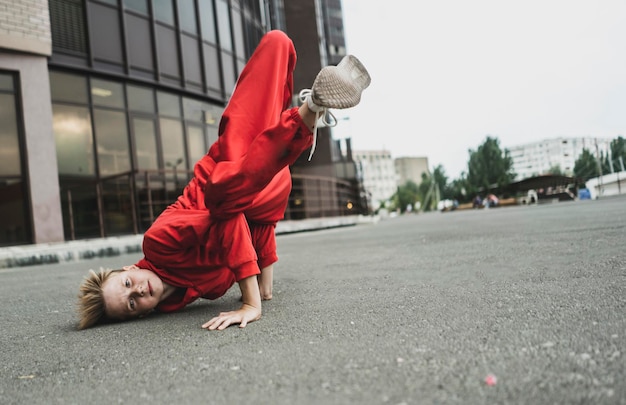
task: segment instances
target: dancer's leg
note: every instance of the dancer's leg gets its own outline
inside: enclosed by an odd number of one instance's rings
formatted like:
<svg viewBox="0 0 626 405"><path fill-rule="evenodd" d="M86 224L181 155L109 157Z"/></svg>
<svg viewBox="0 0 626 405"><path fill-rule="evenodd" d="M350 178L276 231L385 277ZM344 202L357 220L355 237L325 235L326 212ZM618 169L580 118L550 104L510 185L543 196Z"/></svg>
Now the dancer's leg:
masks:
<svg viewBox="0 0 626 405"><path fill-rule="evenodd" d="M230 101L224 112L221 120L218 139L211 147L208 154L195 165L194 177L179 200L179 205L184 208L205 209L205 185L210 177L217 179L225 186L220 190L211 190L213 196L208 198L223 200L222 196L215 194L222 192L240 194L237 190L244 186L237 179L230 181L227 173L237 172L237 168L230 167L230 171L219 168L225 163L239 160L246 154L252 141L265 130L274 126L279 122L281 114L291 103L293 84L292 74L296 64L296 54L292 41L282 31L271 31L264 36L242 72ZM284 196L285 204L291 185L290 175L287 168L286 173L282 173L268 186L270 194ZM282 217L282 213L271 215L275 222ZM241 209L235 208L230 212L241 212ZM266 150L261 153L273 153ZM214 212L219 215L218 210Z"/></svg>
<svg viewBox="0 0 626 405"><path fill-rule="evenodd" d="M281 178L290 183L289 176L282 176L282 171L287 169L312 143L312 133L303 120L297 107L281 114L279 123L275 126L258 135L250 145L246 154L240 159L236 161L223 161L216 164L208 177L204 190L206 206L210 211L212 215L222 219L250 209L255 199L270 183L277 174L281 172ZM272 186L281 187L280 183L272 182ZM284 206L284 201L277 201L278 205ZM266 190L271 193L275 190Z"/></svg>
<svg viewBox="0 0 626 405"><path fill-rule="evenodd" d="M293 72L296 62L296 52L292 42L283 31L271 31L264 36L244 68L237 82L236 87L220 121L219 137L215 145L211 148L210 155L216 162L236 160L244 155L253 139L265 130L277 124L281 113L290 106L293 90Z"/></svg>

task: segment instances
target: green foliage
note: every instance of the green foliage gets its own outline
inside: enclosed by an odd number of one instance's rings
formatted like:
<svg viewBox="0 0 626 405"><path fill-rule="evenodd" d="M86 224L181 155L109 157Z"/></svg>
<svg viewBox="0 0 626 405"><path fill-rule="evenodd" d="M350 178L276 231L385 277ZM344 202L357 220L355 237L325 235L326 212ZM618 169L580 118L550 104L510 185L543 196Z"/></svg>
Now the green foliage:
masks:
<svg viewBox="0 0 626 405"><path fill-rule="evenodd" d="M419 189L416 183L409 180L403 185L398 187L398 190L392 199L393 203L395 209L399 209L403 213L405 212L408 205L414 206L414 205L418 200Z"/></svg>
<svg viewBox="0 0 626 405"><path fill-rule="evenodd" d="M626 141L623 137L619 136L611 142L610 147L610 156L606 156L603 161L603 173L614 172L621 171L623 166L626 166Z"/></svg>
<svg viewBox="0 0 626 405"><path fill-rule="evenodd" d="M556 175L564 175L564 174L559 164L557 164L552 166L551 166L549 170L548 171L549 174Z"/></svg>
<svg viewBox="0 0 626 405"><path fill-rule="evenodd" d="M421 210L426 211L431 211L432 209L436 209L437 202L435 201L436 197L434 189L435 189L435 181L434 176L427 173L422 173L422 180L419 186L418 193L418 197L421 204Z"/></svg>
<svg viewBox="0 0 626 405"><path fill-rule="evenodd" d="M477 150L469 150L470 158L468 164L468 172L466 186L468 194L472 195L476 193L485 192L490 189L501 186L507 185L513 181L515 174L512 169L513 163L508 150L501 151L499 144L499 140L488 136L483 144L479 146Z"/></svg>
<svg viewBox="0 0 626 405"><path fill-rule="evenodd" d="M590 178L597 177L599 174L599 167L598 162L593 154L589 150L585 148L581 154L575 162L574 168L573 172L575 177L582 179L586 181Z"/></svg>
<svg viewBox="0 0 626 405"><path fill-rule="evenodd" d="M501 150L498 139L488 136L482 145L475 150L469 149L468 173L462 173L460 177L449 182L443 166L439 165L434 168L432 174L422 174L422 181L419 186L406 184L400 187L394 198L394 204L404 212L408 204L420 201L424 210L429 211L436 208L439 198L468 202L477 194L483 193L492 188L505 186L511 183L515 177L513 170L513 162L507 149ZM611 172L610 162L612 162L614 171L621 171L622 165L626 165L626 139L620 136L611 142L609 155L600 154L600 167L596 156L586 148L576 161L573 172L575 177L586 180L600 175L600 168L604 174ZM558 164L549 169L550 174L559 175L565 174Z"/></svg>
<svg viewBox="0 0 626 405"><path fill-rule="evenodd" d="M446 191L442 197L442 198L455 200L463 202L467 202L472 198L467 192L467 180L465 174L466 173L462 173L460 178L454 180L446 187Z"/></svg>

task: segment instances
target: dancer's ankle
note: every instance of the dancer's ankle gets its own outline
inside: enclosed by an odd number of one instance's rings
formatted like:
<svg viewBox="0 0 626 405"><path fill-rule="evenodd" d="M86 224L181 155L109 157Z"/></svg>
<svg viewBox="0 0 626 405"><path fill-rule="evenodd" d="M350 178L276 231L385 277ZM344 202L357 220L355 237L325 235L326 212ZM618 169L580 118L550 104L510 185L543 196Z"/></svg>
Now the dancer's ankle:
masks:
<svg viewBox="0 0 626 405"><path fill-rule="evenodd" d="M317 114L311 110L306 102L299 107L298 112L304 123L312 132L314 129L317 117Z"/></svg>

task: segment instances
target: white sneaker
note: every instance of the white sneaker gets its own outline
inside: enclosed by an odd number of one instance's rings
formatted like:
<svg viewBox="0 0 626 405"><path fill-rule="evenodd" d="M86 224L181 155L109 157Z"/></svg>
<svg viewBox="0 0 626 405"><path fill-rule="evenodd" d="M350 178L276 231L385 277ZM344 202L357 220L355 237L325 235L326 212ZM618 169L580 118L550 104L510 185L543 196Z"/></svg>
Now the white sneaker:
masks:
<svg viewBox="0 0 626 405"><path fill-rule="evenodd" d="M363 64L354 55L346 55L337 66L328 66L322 69L318 74L313 84L311 91L311 100L316 106L328 108L343 109L356 106L360 101L362 91L368 87L371 81L370 76Z"/></svg>
<svg viewBox="0 0 626 405"><path fill-rule="evenodd" d="M361 62L354 55L346 55L337 66L326 66L318 74L311 89L305 89L300 92L300 98L302 102L306 102L310 110L316 113L320 122L324 126L332 127L336 126L337 120L328 108L344 109L356 106L360 102L361 94L371 83L371 78L367 70ZM314 141L309 159L312 157L316 144L316 137L318 125L316 124L314 130ZM332 116L332 121L326 118Z"/></svg>

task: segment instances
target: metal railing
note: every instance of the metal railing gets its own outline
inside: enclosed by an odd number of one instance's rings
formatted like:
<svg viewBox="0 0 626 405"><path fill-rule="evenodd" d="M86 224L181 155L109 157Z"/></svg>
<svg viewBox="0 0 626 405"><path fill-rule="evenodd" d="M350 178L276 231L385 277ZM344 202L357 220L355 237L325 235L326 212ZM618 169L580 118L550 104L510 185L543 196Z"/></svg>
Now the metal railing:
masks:
<svg viewBox="0 0 626 405"><path fill-rule="evenodd" d="M147 170L122 173L97 179L61 178L63 217L66 239L70 240L141 233L145 232L163 210L176 200L193 175L192 171L169 169L165 170ZM351 182L328 177L293 174L292 179L293 185L284 218L292 220L361 214L366 212L358 187Z"/></svg>

